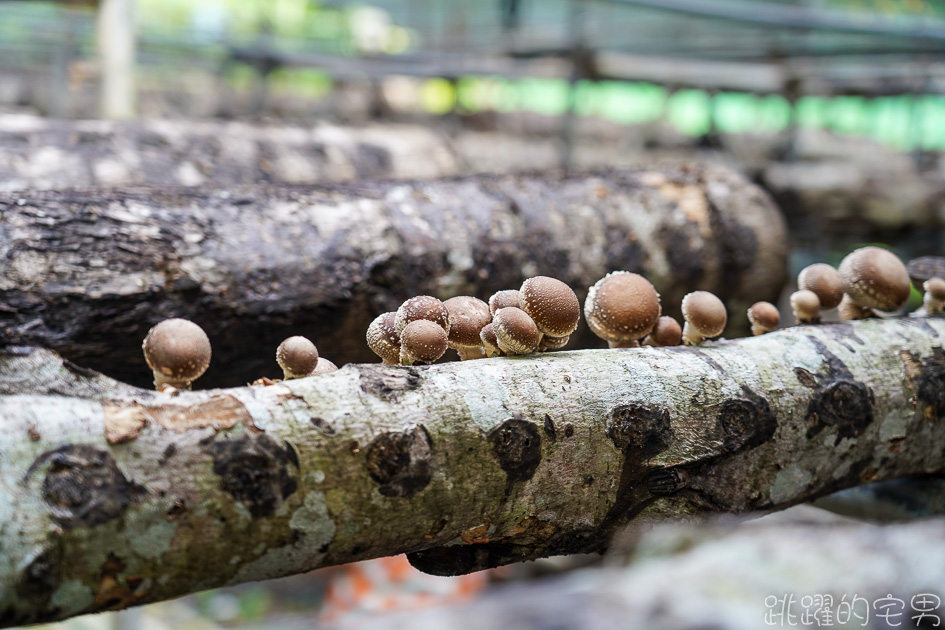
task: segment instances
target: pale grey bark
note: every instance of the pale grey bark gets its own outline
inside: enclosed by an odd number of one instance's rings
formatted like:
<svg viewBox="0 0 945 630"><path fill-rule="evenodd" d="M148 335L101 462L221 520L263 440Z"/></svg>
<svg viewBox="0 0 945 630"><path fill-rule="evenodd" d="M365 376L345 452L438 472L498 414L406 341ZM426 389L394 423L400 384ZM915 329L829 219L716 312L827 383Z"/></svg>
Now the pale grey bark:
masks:
<svg viewBox="0 0 945 630"><path fill-rule="evenodd" d="M568 283L582 300L587 288L611 270L622 269L644 273L662 294L663 312L677 315L683 294L694 289L712 290L729 303L733 330L744 327L747 305L759 299L775 300L786 277L787 245L783 218L767 196L744 178L723 168L685 165L659 169L469 177L428 181L369 182L311 187L253 186L218 189L136 188L25 192L0 198L0 343L46 346L83 365L143 385L151 381L138 347L151 325L167 317L187 317L207 329L214 347L214 361L202 381L207 386L233 386L275 374L274 350L284 338L301 333L314 341L323 356L338 363L374 360L363 338L371 320L416 295L433 295L443 299L463 293L486 299L495 291L517 287L532 275L550 275ZM587 347L600 340L582 332L572 338L572 347Z"/></svg>
<svg viewBox="0 0 945 630"><path fill-rule="evenodd" d="M268 125L243 122L152 120L125 122L94 120L72 121L13 115L0 117L0 191L51 189L60 190L73 187L146 185L167 186L212 186L221 188L262 183L304 184L382 178L433 178L458 173L461 163L442 135L422 126L392 125L357 128L332 125Z"/></svg>
<svg viewBox="0 0 945 630"><path fill-rule="evenodd" d="M331 374L274 385L181 393L177 397L135 389L62 362L49 351L9 348L0 361L0 610L3 625L41 621L168 598L205 588L290 574L328 565L408 551L414 565L432 573L455 574L540 556L606 550L613 534L630 524L699 519L714 512L769 512L866 482L945 470L941 449L929 447L945 440L945 318L908 318L793 328L763 336L695 347L592 350L415 367L351 365Z"/></svg>

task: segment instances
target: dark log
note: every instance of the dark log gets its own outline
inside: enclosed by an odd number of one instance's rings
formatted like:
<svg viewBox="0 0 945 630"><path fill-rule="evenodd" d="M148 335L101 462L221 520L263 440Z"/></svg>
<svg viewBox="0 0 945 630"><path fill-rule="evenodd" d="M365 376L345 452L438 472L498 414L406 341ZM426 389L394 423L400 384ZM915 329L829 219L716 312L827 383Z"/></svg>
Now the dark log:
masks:
<svg viewBox="0 0 945 630"><path fill-rule="evenodd" d="M48 346L76 363L142 386L151 382L138 346L151 325L172 315L191 319L209 331L215 356L202 386L238 385L275 372L274 349L284 337L303 333L317 343L322 355L338 363L375 360L363 341L367 326L377 314L395 309L411 295L429 294L444 298L463 293L486 298L498 289L517 288L527 276L550 275L569 283L583 300L586 288L612 269L625 269L645 274L662 294L665 313L676 314L683 294L696 288L714 291L729 303L733 331L745 325L745 308L757 299L775 299L786 277L786 242L782 217L765 193L729 169L689 165L652 170L467 177L420 182L372 182L311 187L240 187L221 190L182 188L86 189L21 193L0 200L0 343ZM575 337L571 347L600 344L586 332Z"/></svg>

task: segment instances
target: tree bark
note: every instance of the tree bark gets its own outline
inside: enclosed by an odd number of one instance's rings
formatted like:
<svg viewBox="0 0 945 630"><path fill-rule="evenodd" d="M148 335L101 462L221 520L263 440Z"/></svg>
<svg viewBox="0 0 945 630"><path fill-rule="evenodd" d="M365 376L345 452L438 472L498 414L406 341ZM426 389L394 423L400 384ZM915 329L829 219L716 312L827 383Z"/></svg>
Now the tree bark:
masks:
<svg viewBox="0 0 945 630"><path fill-rule="evenodd" d="M8 348L0 361L0 577L0 623L13 626L174 597L195 590L306 571L323 566L406 552L426 572L451 575L548 555L603 551L625 526L673 519L696 520L714 512L770 512L865 482L945 470L941 449L929 447L945 440L945 318L906 318L792 328L758 337L688 347L582 351L458 362L424 367L353 365L326 375L272 385L182 393L176 396L141 390L69 364L45 349Z"/></svg>
<svg viewBox="0 0 945 630"><path fill-rule="evenodd" d="M81 365L145 386L150 381L138 345L150 326L165 317L188 317L208 330L216 355L203 383L207 386L238 385L275 372L274 350L283 338L302 333L318 344L321 354L338 363L375 360L363 339L370 320L415 295L451 296L464 293L484 298L501 289L518 288L527 276L556 276L573 287L582 301L587 288L609 271L621 268L645 274L662 294L664 312L676 315L684 293L697 288L713 291L729 302L734 330L745 325L745 310L752 301L776 297L786 277L787 238L779 211L762 191L726 168L683 166L618 172L469 177L421 182L340 184L317 187L250 187L211 191L175 188L29 192L0 204L0 344L48 346ZM572 347L599 343L584 331L573 338Z"/></svg>
<svg viewBox="0 0 945 630"><path fill-rule="evenodd" d="M443 135L419 125L392 125L360 128L331 125L267 125L236 121L155 120L126 122L94 120L69 121L27 116L0 116L0 191L49 189L56 190L92 186L205 186L223 189L266 182L294 185L376 178L430 178L455 174L460 170L460 161Z"/></svg>

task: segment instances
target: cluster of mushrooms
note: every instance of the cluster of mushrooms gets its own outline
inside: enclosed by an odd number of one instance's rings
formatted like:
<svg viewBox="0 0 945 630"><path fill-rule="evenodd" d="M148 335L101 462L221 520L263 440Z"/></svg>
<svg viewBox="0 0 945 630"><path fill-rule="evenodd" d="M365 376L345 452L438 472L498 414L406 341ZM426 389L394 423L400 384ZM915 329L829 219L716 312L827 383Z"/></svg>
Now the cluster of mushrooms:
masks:
<svg viewBox="0 0 945 630"><path fill-rule="evenodd" d="M559 279L537 275L526 280L519 289L503 290L492 295L487 302L472 296L457 296L442 302L432 296L416 296L404 302L397 311L381 314L369 326L366 336L368 345L387 365L437 362L449 348L455 349L462 360L499 356L518 355L564 348L579 323L581 307L575 292ZM720 334L727 323L726 309L720 299L707 291L695 291L684 298L682 308L686 322L683 328L671 317L661 315L660 297L653 285L640 274L616 270L598 281L590 290L584 305L585 316L592 331L613 347L636 347L643 343L658 346L678 345L682 340L691 345Z"/></svg>
<svg viewBox="0 0 945 630"><path fill-rule="evenodd" d="M518 355L564 348L579 323L581 307L575 292L562 281L543 275L527 279L518 290L503 290L492 295L487 302L472 296L458 296L442 301L430 296L416 296L404 302L396 312L383 313L370 324L366 336L368 346L388 365L430 364L440 359L450 347L464 360L497 356ZM693 291L684 297L681 307L685 322L682 328L672 317L661 315L660 297L653 285L641 275L626 271L613 271L590 287L583 310L590 329L612 347L695 345L720 335L728 322L726 308L718 297L707 291ZM797 279L798 289L789 299L796 320L802 324L819 323L823 311L837 308L840 321L860 319L903 308L908 299L912 285L906 267L894 253L878 247L864 247L847 254L837 269L819 262L802 269ZM171 393L188 388L208 368L211 355L210 339L196 323L176 317L159 323L150 330L142 346L148 366L153 370L155 388ZM335 364L319 356L316 346L304 336L293 336L280 343L275 356L286 380L338 370ZM768 302L757 302L747 310L754 336L776 329L781 321L777 307ZM945 279L935 277L924 282L924 313L941 314L945 305ZM270 384L276 381L264 378L253 384Z"/></svg>
<svg viewBox="0 0 945 630"><path fill-rule="evenodd" d="M154 376L154 385L157 390L172 394L182 389L190 389L193 382L208 369L212 353L210 341L204 330L194 322L181 318L172 318L160 322L150 329L142 344L145 359ZM277 348L276 359L286 380L327 373L338 369L334 363L319 356L316 346L308 339L302 336L293 336L284 340ZM270 384L276 382L263 377L253 384Z"/></svg>
<svg viewBox="0 0 945 630"><path fill-rule="evenodd" d="M462 360L562 349L579 323L580 307L576 295L565 283L545 275L527 279L519 289L498 291L487 302L471 296L458 296L442 302L432 296L418 296L405 301L397 311L381 314L371 323L366 335L368 346L387 364L435 363L450 348L455 349ZM727 323L727 310L720 299L708 291L693 291L684 297L681 308L685 322L682 327L670 316L661 316L660 296L653 285L641 275L626 271L612 271L590 288L583 309L589 328L612 347L694 345L721 335ZM860 319L902 308L908 299L912 284L905 266L893 252L877 247L862 247L845 256L838 269L823 263L812 264L799 272L798 289L789 299L795 318L801 324L819 323L821 312L837 308L840 321ZM777 306L761 301L747 309L753 335L759 335L776 329L781 321ZM933 278L925 282L924 311L928 314L941 313L945 304L945 279Z"/></svg>

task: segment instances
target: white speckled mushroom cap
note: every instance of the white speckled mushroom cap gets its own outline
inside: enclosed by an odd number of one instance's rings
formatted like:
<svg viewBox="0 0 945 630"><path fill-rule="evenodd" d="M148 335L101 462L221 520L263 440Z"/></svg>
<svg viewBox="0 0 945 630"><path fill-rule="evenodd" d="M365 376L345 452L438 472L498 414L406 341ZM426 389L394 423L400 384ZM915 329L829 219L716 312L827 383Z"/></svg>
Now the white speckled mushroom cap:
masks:
<svg viewBox="0 0 945 630"><path fill-rule="evenodd" d="M683 299L681 307L686 322L703 336L709 338L715 337L722 334L727 323L727 312L723 303L717 296L707 291L695 291L686 295Z"/></svg>
<svg viewBox="0 0 945 630"><path fill-rule="evenodd" d="M431 321L439 325L448 333L449 329L449 312L442 302L435 297L422 295L411 298L406 301L398 308L395 318L395 332L401 336L406 325L414 321L421 320Z"/></svg>
<svg viewBox="0 0 945 630"><path fill-rule="evenodd" d="M493 294L489 299L488 303L491 315L494 317L495 313L502 308L511 307L519 307L520 303L520 291L513 289L501 290Z"/></svg>
<svg viewBox="0 0 945 630"><path fill-rule="evenodd" d="M469 348L482 346L480 332L484 326L491 322L492 316L488 304L480 299L470 296L457 296L442 302L448 311L450 324L448 336L449 347L454 348L464 347Z"/></svg>
<svg viewBox="0 0 945 630"><path fill-rule="evenodd" d="M441 357L447 351L447 332L438 324L428 320L420 319L408 323L401 334L401 362L411 363L415 362L432 363Z"/></svg>
<svg viewBox="0 0 945 630"><path fill-rule="evenodd" d="M211 347L209 339L203 329L193 322L180 318L172 318L161 322L150 329L141 346L148 366L156 373L161 373L167 382L187 385L205 372L209 365L211 357Z"/></svg>
<svg viewBox="0 0 945 630"><path fill-rule="evenodd" d="M536 276L525 281L519 291L520 296L519 307L532 318L539 330L546 335L557 337L567 336L576 330L580 319L580 304L574 291L562 281L546 276Z"/></svg>
<svg viewBox="0 0 945 630"><path fill-rule="evenodd" d="M396 365L399 361L400 349L400 338L395 329L396 312L388 312L380 315L372 321L367 330L366 339L368 347L383 360Z"/></svg>
<svg viewBox="0 0 945 630"><path fill-rule="evenodd" d="M828 310L836 308L843 297L844 289L842 278L838 270L826 263L815 263L804 268L798 275L797 281L799 289L812 291L818 296L821 309Z"/></svg>
<svg viewBox="0 0 945 630"><path fill-rule="evenodd" d="M319 357L316 345L304 336L294 336L284 340L277 349L276 356L277 363L284 371L286 378L301 378L311 375L314 371L319 361Z"/></svg>
<svg viewBox="0 0 945 630"><path fill-rule="evenodd" d="M901 307L907 301L911 287L911 282L905 266L897 256L889 251L879 247L870 246L857 249L846 256L838 268L843 281L844 290L857 305L885 311L893 311Z"/></svg>
<svg viewBox="0 0 945 630"><path fill-rule="evenodd" d="M542 336L535 323L524 311L516 307L506 307L498 310L493 318L492 324L499 348L507 354L514 355L527 354L536 351Z"/></svg>
<svg viewBox="0 0 945 630"><path fill-rule="evenodd" d="M657 324L661 314L660 297L651 283L641 275L625 271L615 271L606 275L590 288L584 306L584 313L588 324L594 334L601 338L610 342L623 342L641 339L651 332Z"/></svg>

